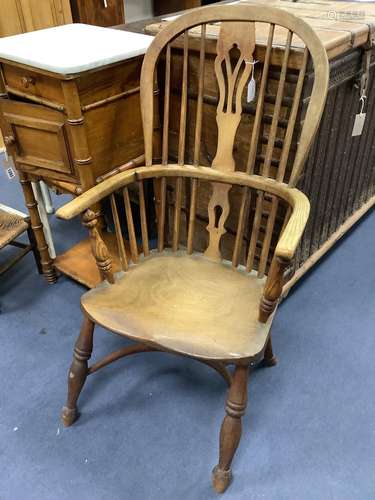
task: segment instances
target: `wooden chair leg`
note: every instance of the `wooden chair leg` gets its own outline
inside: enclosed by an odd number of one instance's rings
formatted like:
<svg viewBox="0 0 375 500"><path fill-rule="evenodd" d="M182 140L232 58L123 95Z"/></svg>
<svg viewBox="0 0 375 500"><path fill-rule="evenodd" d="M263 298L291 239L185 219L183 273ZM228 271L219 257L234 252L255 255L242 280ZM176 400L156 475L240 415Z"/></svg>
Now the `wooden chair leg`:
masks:
<svg viewBox="0 0 375 500"><path fill-rule="evenodd" d="M219 464L213 469L212 478L213 489L218 493L223 493L229 485L232 479L231 464L235 453L241 438L242 424L241 419L245 412L247 401L247 386L249 369L249 365L238 365L235 370L232 383L229 392L226 404L226 415L221 426L220 437L220 445Z"/></svg>
<svg viewBox="0 0 375 500"><path fill-rule="evenodd" d="M270 367L275 366L277 363L277 357L275 356L273 352L271 334L270 334L267 342L264 354L264 365Z"/></svg>
<svg viewBox="0 0 375 500"><path fill-rule="evenodd" d="M62 408L61 417L63 424L67 427L73 424L79 416L77 409L77 401L83 387L88 374L88 361L91 356L93 345L93 333L95 324L89 319L85 317L81 329L80 334L75 345L73 359L68 375L68 392L66 405Z"/></svg>

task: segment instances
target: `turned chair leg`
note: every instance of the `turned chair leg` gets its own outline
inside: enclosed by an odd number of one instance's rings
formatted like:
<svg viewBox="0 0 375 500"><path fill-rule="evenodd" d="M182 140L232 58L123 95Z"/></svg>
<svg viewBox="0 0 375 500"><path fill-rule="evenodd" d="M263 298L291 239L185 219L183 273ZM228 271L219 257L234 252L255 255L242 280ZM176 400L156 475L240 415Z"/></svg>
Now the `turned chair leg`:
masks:
<svg viewBox="0 0 375 500"><path fill-rule="evenodd" d="M270 334L267 342L264 354L264 365L270 367L275 366L277 363L277 357L275 356L273 352L271 334Z"/></svg>
<svg viewBox="0 0 375 500"><path fill-rule="evenodd" d="M231 464L235 453L241 438L242 424L241 419L245 412L247 401L247 387L249 366L243 365L238 365L235 370L232 383L229 392L226 404L226 415L221 426L220 437L220 443L219 464L213 469L212 478L213 489L218 493L224 492L229 485L232 479Z"/></svg>
<svg viewBox="0 0 375 500"><path fill-rule="evenodd" d="M91 356L93 345L93 333L95 324L89 319L85 317L81 329L80 334L75 345L73 359L68 375L68 392L66 405L62 408L61 417L63 424L67 427L73 424L79 416L77 409L77 401L83 387L88 374L88 361Z"/></svg>

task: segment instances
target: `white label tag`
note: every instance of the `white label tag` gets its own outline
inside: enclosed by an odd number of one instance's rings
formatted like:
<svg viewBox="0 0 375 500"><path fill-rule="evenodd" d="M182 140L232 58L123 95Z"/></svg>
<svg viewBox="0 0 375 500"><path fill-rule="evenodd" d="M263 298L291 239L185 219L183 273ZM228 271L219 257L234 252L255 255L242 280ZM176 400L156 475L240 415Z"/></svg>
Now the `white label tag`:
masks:
<svg viewBox="0 0 375 500"><path fill-rule="evenodd" d="M6 154L6 157L4 162L4 166L6 174L9 180L12 180L16 177L16 173L14 167L13 159Z"/></svg>
<svg viewBox="0 0 375 500"><path fill-rule="evenodd" d="M253 75L252 76L248 84L247 93L247 102L249 103L253 101L255 97L256 91L256 83L254 78Z"/></svg>
<svg viewBox="0 0 375 500"><path fill-rule="evenodd" d="M357 114L356 114L352 132L352 136L360 136L362 133L364 126L366 115L366 113L359 113Z"/></svg>
<svg viewBox="0 0 375 500"><path fill-rule="evenodd" d="M12 167L8 167L6 170L7 175L10 180L12 180L16 175Z"/></svg>

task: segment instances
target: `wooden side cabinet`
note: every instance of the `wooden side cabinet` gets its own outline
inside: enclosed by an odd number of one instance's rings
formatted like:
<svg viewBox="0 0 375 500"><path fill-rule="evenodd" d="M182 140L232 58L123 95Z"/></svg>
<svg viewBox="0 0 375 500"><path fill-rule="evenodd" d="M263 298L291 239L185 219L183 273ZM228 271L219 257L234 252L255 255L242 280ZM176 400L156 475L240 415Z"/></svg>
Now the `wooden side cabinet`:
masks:
<svg viewBox="0 0 375 500"><path fill-rule="evenodd" d="M46 51L55 70L47 70L38 66L44 60L40 47L48 45L33 33L21 35L29 40L22 43L16 54L24 53L24 46L34 43L34 59L27 65L11 60L15 53L6 52L3 45L0 60L1 83L0 88L0 124L8 151L13 157L25 195L26 204L29 209L32 228L36 234L44 275L50 283L56 280L55 267L84 284L92 287L100 279L89 249L90 243L86 240L52 262L48 251L30 182L42 180L61 192L78 195L95 185L100 177L132 160L142 161L144 148L140 109L139 81L143 56L152 38L145 35L73 24L69 26L60 27L45 35L49 37L49 47L55 47L56 51ZM68 35L78 42L70 45L75 48L83 39L87 42L79 54L79 61L72 72L64 66L65 58L55 57L61 39ZM92 68L84 70L87 58L96 56L95 43L106 46L108 54L97 60ZM109 62L113 47L123 47L122 61ZM87 57L87 46L91 52Z"/></svg>
<svg viewBox="0 0 375 500"><path fill-rule="evenodd" d="M1 126L8 151L13 157L25 194L26 204L30 212L32 227L37 236L38 248L42 257L43 272L47 280L52 283L56 280L55 268L88 286L92 286L99 279L95 267L95 262L90 260L89 240L80 243L77 248L70 249L67 254L58 256L55 262L51 260L42 231L37 232L41 225L30 185L34 181L42 180L60 192L78 195L94 185L98 177L143 154L143 142L139 96L139 80L142 58L138 57L112 66L67 77L9 63L2 61L1 66L6 92L0 100Z"/></svg>

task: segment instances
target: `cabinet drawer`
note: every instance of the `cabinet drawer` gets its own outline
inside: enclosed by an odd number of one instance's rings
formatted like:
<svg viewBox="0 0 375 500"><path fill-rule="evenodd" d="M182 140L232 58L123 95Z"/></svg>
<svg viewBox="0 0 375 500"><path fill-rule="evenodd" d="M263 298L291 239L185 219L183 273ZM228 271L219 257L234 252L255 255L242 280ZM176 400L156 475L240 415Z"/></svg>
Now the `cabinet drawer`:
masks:
<svg viewBox="0 0 375 500"><path fill-rule="evenodd" d="M16 160L21 164L53 172L65 174L70 177L74 176L73 164L71 157L64 115L57 111L47 109L41 106L4 99L0 105L0 109L5 126L6 142L15 146L16 152Z"/></svg>
<svg viewBox="0 0 375 500"><path fill-rule="evenodd" d="M26 97L35 100L46 100L58 105L63 109L64 99L60 80L43 74L6 63L2 63L3 76L7 92Z"/></svg>

